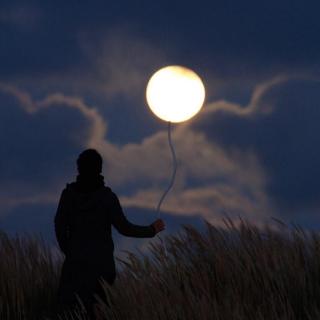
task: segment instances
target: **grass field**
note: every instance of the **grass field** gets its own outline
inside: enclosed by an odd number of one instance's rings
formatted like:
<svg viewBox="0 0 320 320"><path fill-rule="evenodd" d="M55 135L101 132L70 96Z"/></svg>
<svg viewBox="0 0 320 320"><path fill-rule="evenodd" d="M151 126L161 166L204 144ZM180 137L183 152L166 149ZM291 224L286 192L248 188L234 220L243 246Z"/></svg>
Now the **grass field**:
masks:
<svg viewBox="0 0 320 320"><path fill-rule="evenodd" d="M320 319L320 234L313 232L307 232L297 226L290 228L278 220L278 228L271 228L267 225L262 230L241 219L236 225L228 218L223 219L224 228L217 228L204 220L206 227L205 232L201 233L190 225L183 225L177 235L165 237L168 256L164 255L164 247L160 241L151 242L148 255L129 253L126 260L117 260L123 265L123 270L112 287L105 283L106 296L112 308L108 308L101 301L98 307L102 319L132 320L169 319L183 320L200 319L242 320L247 319L283 319ZM55 300L62 259L53 259L51 251L40 237L28 235L9 238L4 232L0 232L0 320L41 319L49 319L54 314ZM85 319L84 315L70 316L69 319Z"/></svg>

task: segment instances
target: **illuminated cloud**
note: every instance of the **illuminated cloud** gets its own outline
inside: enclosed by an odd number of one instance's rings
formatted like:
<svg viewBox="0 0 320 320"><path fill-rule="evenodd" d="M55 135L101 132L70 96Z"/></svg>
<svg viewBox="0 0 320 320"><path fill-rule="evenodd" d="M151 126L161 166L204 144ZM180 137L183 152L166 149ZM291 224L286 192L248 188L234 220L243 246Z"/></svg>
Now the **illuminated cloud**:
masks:
<svg viewBox="0 0 320 320"><path fill-rule="evenodd" d="M200 115L204 117L210 114L221 111L242 117L248 117L256 115L257 113L262 114L267 114L273 111L273 105L268 104L266 105L263 100L265 94L267 94L271 89L295 78L301 78L305 77L301 75L297 76L293 76L281 75L275 77L270 80L256 86L253 91L250 101L247 105L243 105L222 100L215 101L207 104L203 110Z"/></svg>
<svg viewBox="0 0 320 320"><path fill-rule="evenodd" d="M253 151L237 149L232 150L226 149L205 136L201 131L192 129L192 123L187 122L174 128L172 135L179 161L179 168L176 181L173 190L164 203L162 210L179 215L200 215L211 221L216 221L217 217L224 212L231 214L241 214L256 222L267 217L269 212L274 212L274 205L268 195L267 188L268 179L264 168ZM58 106L74 109L78 112L87 120L86 137L82 142L82 148L91 147L96 148L102 153L105 163L106 182L116 189L120 191L122 206L149 209L154 209L169 179L171 172L171 157L167 143L167 135L166 131L160 131L144 139L139 143L131 143L121 146L117 146L109 142L107 136L107 124L101 115L98 109L88 105L81 98L67 96L61 93L51 94L40 100L35 101L28 93L11 86L0 84L0 91L15 97L27 114L34 117L41 110ZM250 117L258 115L267 116L273 111L274 105L264 98L269 92L291 80L291 77L281 76L273 79L256 87L247 106L243 106L225 101L219 101L208 104L200 117L205 117L218 111L232 114L237 117ZM51 187L51 191L32 190L29 194L0 193L3 206L12 207L16 205L46 202L47 203L56 203L58 191L58 186ZM125 191L129 184L131 192Z"/></svg>
<svg viewBox="0 0 320 320"><path fill-rule="evenodd" d="M88 61L87 69L81 68L73 71L72 75L67 75L67 82L63 76L59 79L64 83L64 87L68 87L73 86L77 92L88 92L102 95L109 100L117 96L133 99L141 99L141 95L144 95L144 90L148 79L156 69L167 63L165 54L162 48L151 43L140 37L131 29L127 27L114 26L107 31L102 33L98 37L90 31L82 32L78 37L79 51L85 56ZM74 73L76 73L77 77L73 77Z"/></svg>
<svg viewBox="0 0 320 320"><path fill-rule="evenodd" d="M215 219L217 214L223 212L247 214L256 220L265 216L272 206L265 191L266 179L264 171L254 153L237 151L227 152L213 142L207 140L203 134L194 131L186 125L175 127L173 137L179 160L179 169L177 179L172 193L167 199L162 209L180 215L201 215L210 220ZM80 98L67 96L59 93L49 95L41 100L34 101L29 94L11 86L0 84L0 90L15 97L30 116L35 116L39 110L57 106L57 105L77 110L88 122L87 135L82 147L93 147L98 149L104 156L107 183L119 190L130 184L135 186L135 191L121 196L121 200L124 206L146 208L150 209L154 208L171 174L171 156L168 149L166 132L160 131L151 136L144 139L140 144L132 143L119 147L109 142L107 138L107 124L97 109L88 105ZM57 197L56 190L51 194L37 190L35 195L21 196L11 198L7 196L8 205L37 202L53 202ZM245 114L259 112L259 100L267 90L286 80L280 77L262 86L258 86L253 94L250 105L246 109ZM224 108L222 104L212 104L207 107L207 112L214 112L221 109L239 116L243 115L241 106L232 106L225 101ZM192 187L188 184L192 180Z"/></svg>

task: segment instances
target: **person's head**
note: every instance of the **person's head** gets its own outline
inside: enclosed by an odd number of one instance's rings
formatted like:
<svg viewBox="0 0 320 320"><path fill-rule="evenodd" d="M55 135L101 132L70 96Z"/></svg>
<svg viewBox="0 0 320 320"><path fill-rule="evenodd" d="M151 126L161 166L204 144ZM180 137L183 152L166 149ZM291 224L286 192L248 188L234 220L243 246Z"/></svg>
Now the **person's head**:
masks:
<svg viewBox="0 0 320 320"><path fill-rule="evenodd" d="M87 149L80 154L77 160L77 167L79 174L86 175L93 175L100 174L102 170L102 158L100 154L94 149Z"/></svg>

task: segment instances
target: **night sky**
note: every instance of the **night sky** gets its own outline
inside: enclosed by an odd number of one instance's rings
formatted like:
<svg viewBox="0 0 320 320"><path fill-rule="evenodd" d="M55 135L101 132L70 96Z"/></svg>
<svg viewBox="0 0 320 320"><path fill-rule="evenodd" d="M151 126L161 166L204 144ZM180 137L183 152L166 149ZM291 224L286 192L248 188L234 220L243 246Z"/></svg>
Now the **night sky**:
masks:
<svg viewBox="0 0 320 320"><path fill-rule="evenodd" d="M223 225L222 218L225 213L237 221L239 215L259 225L276 217L287 223L295 222L306 228L320 230L320 137L318 125L320 118L320 40L319 4L315 1L131 1L0 1L0 227L11 234L17 232L41 232L51 244L55 242L53 220L62 189L76 178L76 157L84 148L95 147L103 156L105 181L118 195L127 218L134 223L146 225L157 219L155 207L170 178L172 168L165 123L153 115L146 104L145 89L148 80L155 71L166 65L185 65L201 75L207 91L206 102L201 112L191 120L174 126L172 135L179 162L177 178L173 189L164 202L162 217L167 225L163 235L175 233L184 222L202 228L202 217L216 225ZM114 228L113 234L117 249L146 248L150 240L121 237Z"/></svg>

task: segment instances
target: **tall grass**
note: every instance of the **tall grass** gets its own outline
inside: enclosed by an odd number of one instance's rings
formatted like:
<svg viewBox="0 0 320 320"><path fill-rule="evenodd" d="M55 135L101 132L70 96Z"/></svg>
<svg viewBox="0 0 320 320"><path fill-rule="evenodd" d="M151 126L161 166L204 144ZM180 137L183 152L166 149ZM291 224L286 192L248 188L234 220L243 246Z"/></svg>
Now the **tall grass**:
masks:
<svg viewBox="0 0 320 320"><path fill-rule="evenodd" d="M257 320L262 319L320 319L320 235L315 232L307 232L297 226L291 229L279 221L279 228L274 228L267 225L262 229L241 219L240 223L236 225L230 218L223 219L225 228L217 228L204 220L206 227L205 232L201 233L190 225L183 225L177 235L166 236L165 240L168 256L165 255L163 244L157 240L149 243L149 254L127 252L127 260L116 259L123 267L112 287L104 282L104 287L109 306L100 301L98 305L101 319L133 320L168 319L178 320L209 319L253 319ZM43 242L31 237L23 239L19 237L10 239L2 232L0 239L0 319L43 319L50 316L54 309L54 299L62 261L54 262L50 252ZM77 319L86 319L78 315Z"/></svg>
<svg viewBox="0 0 320 320"><path fill-rule="evenodd" d="M17 235L11 238L4 232L0 230L0 320L8 320L43 319L44 316L53 314L55 306L55 301L57 288L60 272L61 260L54 259L49 247L40 236L27 234L21 235Z"/></svg>

